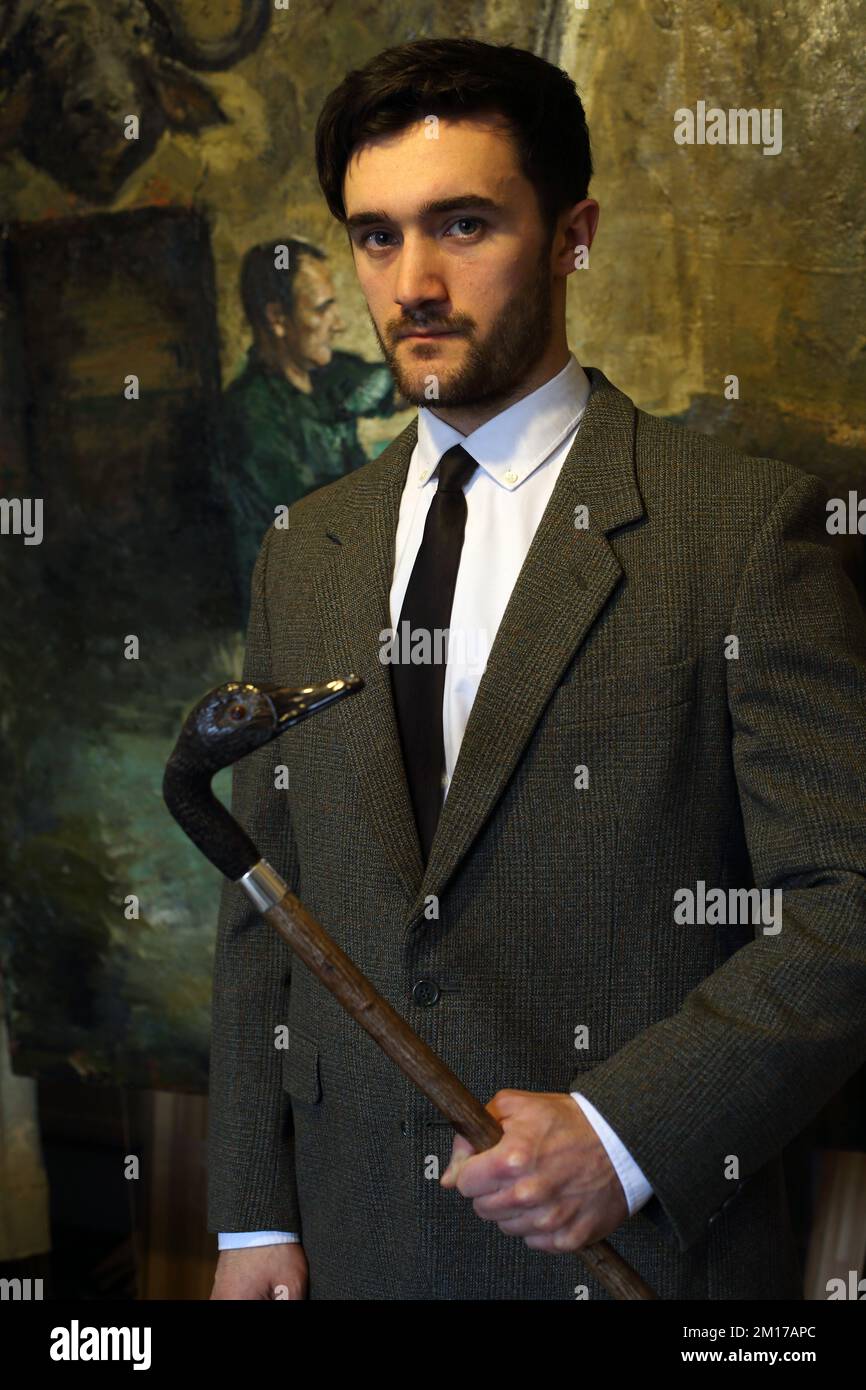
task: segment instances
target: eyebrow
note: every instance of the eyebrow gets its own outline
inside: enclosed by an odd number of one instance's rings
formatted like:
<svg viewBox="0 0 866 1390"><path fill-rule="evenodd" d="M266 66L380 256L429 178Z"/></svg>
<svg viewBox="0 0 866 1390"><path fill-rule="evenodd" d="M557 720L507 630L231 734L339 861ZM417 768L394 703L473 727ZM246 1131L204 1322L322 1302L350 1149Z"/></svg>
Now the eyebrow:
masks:
<svg viewBox="0 0 866 1390"><path fill-rule="evenodd" d="M488 196L469 193L456 195L442 199L429 201L421 205L418 212L418 217L423 220L433 214L444 213L468 207L477 208L499 213L503 210L502 205ZM346 218L345 226L349 232L376 223L394 221L384 210L371 210L353 214Z"/></svg>

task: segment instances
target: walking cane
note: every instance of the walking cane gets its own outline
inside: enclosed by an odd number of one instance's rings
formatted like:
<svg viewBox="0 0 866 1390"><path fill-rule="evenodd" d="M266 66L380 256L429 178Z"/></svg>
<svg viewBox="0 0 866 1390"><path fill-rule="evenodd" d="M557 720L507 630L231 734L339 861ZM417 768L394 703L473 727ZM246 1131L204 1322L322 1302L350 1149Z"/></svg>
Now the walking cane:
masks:
<svg viewBox="0 0 866 1390"><path fill-rule="evenodd" d="M264 745L298 722L363 688L363 680L352 676L300 688L232 681L209 692L189 713L165 770L163 792L169 811L191 840L227 879L241 883L256 908L321 982L464 1138L479 1152L493 1147L504 1133L496 1119L378 992L286 885L212 791L211 778L218 771ZM598 1241L574 1253L616 1300L654 1299L656 1295L607 1242Z"/></svg>

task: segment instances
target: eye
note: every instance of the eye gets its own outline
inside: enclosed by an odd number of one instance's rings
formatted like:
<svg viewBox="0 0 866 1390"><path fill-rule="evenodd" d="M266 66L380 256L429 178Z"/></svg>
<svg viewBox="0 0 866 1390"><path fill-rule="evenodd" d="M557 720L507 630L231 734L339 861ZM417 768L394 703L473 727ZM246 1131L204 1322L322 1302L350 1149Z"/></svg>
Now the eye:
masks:
<svg viewBox="0 0 866 1390"><path fill-rule="evenodd" d="M452 224L452 228L460 226L468 223L474 225L479 228L483 227L485 224L482 219L470 217L466 216L459 219L454 223Z"/></svg>
<svg viewBox="0 0 866 1390"><path fill-rule="evenodd" d="M382 229L378 229L368 233L362 237L361 244L362 248L367 246L367 243L370 237L381 236L390 236L391 234ZM385 249L384 247L378 246L374 246L366 249Z"/></svg>

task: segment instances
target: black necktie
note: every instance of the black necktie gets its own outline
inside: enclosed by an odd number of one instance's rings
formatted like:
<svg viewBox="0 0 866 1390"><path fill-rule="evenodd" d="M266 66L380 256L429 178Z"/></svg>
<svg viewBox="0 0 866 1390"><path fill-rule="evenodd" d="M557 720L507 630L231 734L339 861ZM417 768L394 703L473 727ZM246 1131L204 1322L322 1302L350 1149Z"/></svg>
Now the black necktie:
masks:
<svg viewBox="0 0 866 1390"><path fill-rule="evenodd" d="M478 464L459 443L445 452L438 465L438 485L427 514L423 536L406 591L397 628L400 661L392 663L392 687L410 793L425 864L428 859L442 803L445 762L443 730L443 706L447 649L446 644L468 508L463 490ZM428 634L430 661L410 662L411 646L404 639L404 624L408 621L411 640L419 630Z"/></svg>

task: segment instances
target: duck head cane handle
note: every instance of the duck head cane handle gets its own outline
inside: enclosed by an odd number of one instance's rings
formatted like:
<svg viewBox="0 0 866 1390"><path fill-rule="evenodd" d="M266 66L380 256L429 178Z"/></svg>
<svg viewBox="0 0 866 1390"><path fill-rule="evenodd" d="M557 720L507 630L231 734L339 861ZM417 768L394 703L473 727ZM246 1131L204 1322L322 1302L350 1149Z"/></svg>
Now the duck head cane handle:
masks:
<svg viewBox="0 0 866 1390"><path fill-rule="evenodd" d="M211 789L212 775L280 735L284 730L364 687L360 677L351 676L297 689L252 682L230 682L211 691L190 711L165 770L162 792L170 813L193 842L226 878L241 883L257 910L338 1001L463 1137L479 1152L495 1146L503 1132L497 1120L379 993L281 879ZM656 1295L607 1242L599 1241L574 1252L613 1297L618 1300L652 1300Z"/></svg>

